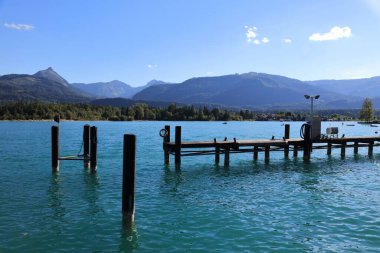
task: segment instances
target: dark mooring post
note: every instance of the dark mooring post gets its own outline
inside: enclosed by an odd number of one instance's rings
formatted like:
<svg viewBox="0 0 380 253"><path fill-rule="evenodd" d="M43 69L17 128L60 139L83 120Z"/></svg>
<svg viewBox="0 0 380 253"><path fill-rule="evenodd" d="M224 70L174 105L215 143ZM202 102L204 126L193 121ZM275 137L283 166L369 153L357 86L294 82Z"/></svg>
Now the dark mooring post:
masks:
<svg viewBox="0 0 380 253"><path fill-rule="evenodd" d="M215 164L219 164L220 160L220 148L216 143L216 138L214 138L214 142L216 146L215 149Z"/></svg>
<svg viewBox="0 0 380 253"><path fill-rule="evenodd" d="M256 146L254 146L253 151L253 156L254 160L258 160L258 156L259 148Z"/></svg>
<svg viewBox="0 0 380 253"><path fill-rule="evenodd" d="M83 150L84 166L85 168L89 168L90 166L90 129L90 125L86 124L83 129Z"/></svg>
<svg viewBox="0 0 380 253"><path fill-rule="evenodd" d="M285 124L285 131L284 136L285 140L289 139L290 137L290 126L289 124ZM289 156L289 145L286 145L284 148L284 156L287 157Z"/></svg>
<svg viewBox="0 0 380 253"><path fill-rule="evenodd" d="M175 129L175 165L180 165L181 163L181 126L176 126Z"/></svg>
<svg viewBox="0 0 380 253"><path fill-rule="evenodd" d="M311 126L308 124L306 124L305 127L304 141L303 150L304 148L303 156L304 160L308 160L310 159L311 147L312 143L311 138Z"/></svg>
<svg viewBox="0 0 380 253"><path fill-rule="evenodd" d="M368 156L371 157L373 156L373 147L374 143L372 140L370 143L369 141L368 152Z"/></svg>
<svg viewBox="0 0 380 253"><path fill-rule="evenodd" d="M285 124L285 134L284 135L285 139L289 139L290 137L290 124Z"/></svg>
<svg viewBox="0 0 380 253"><path fill-rule="evenodd" d="M269 162L270 158L270 146L265 146L265 162Z"/></svg>
<svg viewBox="0 0 380 253"><path fill-rule="evenodd" d="M229 166L230 160L230 147L226 147L225 149L224 162L224 166Z"/></svg>
<svg viewBox="0 0 380 253"><path fill-rule="evenodd" d="M90 129L90 164L91 172L96 172L97 166L97 127L93 126Z"/></svg>
<svg viewBox="0 0 380 253"><path fill-rule="evenodd" d="M296 157L298 156L298 145L294 145L293 150L293 156Z"/></svg>
<svg viewBox="0 0 380 253"><path fill-rule="evenodd" d="M169 143L170 141L170 127L169 125L165 125L166 135L163 139L164 151L164 160L166 165L168 165L170 161L169 156L169 150L166 144L164 143Z"/></svg>
<svg viewBox="0 0 380 253"><path fill-rule="evenodd" d="M133 221L134 220L135 204L135 187L136 165L136 135L129 135L124 135L123 156L123 171L122 194L122 210L123 218Z"/></svg>
<svg viewBox="0 0 380 253"><path fill-rule="evenodd" d="M51 139L52 163L52 173L58 172L59 170L59 127L57 126L52 126L51 131Z"/></svg>
<svg viewBox="0 0 380 253"><path fill-rule="evenodd" d="M341 158L345 158L346 144L346 142L343 142L341 145Z"/></svg>
<svg viewBox="0 0 380 253"><path fill-rule="evenodd" d="M329 155L329 157L332 153L332 143L329 142L327 148L327 155Z"/></svg>
<svg viewBox="0 0 380 253"><path fill-rule="evenodd" d="M354 142L354 154L358 154L358 142L356 142L358 141Z"/></svg>

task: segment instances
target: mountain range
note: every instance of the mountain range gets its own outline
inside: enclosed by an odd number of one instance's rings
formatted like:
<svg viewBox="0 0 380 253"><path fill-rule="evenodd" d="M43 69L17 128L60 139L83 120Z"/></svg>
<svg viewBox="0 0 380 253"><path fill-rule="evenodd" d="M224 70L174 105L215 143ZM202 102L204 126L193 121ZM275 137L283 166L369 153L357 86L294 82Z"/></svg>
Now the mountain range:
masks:
<svg viewBox="0 0 380 253"><path fill-rule="evenodd" d="M146 85L138 87L133 87L123 82L116 80L110 82L106 82L88 83L89 84L82 83L74 83L70 85L74 87L97 98L115 98L119 97L126 98L131 98L137 93L148 87L159 84L164 84L164 82L156 80L153 80L147 83Z"/></svg>
<svg viewBox="0 0 380 253"><path fill-rule="evenodd" d="M180 83L168 83L161 81L153 80L141 87L134 87L117 80L109 82L85 83L70 83L51 68L39 71L33 75L13 74L0 76L0 101L37 100L59 102L90 102L96 104L104 104L125 106L139 102L145 102L154 106L160 106L172 103L204 105L241 109L275 109L282 110L307 109L310 103L305 100L304 95L321 95L316 104L318 109L358 109L366 96L372 98L376 108L380 108L380 77L345 80L331 80L303 81L283 76L252 72L243 74L238 74L210 77L202 77L192 78Z"/></svg>
<svg viewBox="0 0 380 253"><path fill-rule="evenodd" d="M12 74L0 76L0 101L18 101L22 100L35 101L64 102L83 102L90 101L92 97L70 86L68 82L58 74L51 68L41 71L39 71L33 75L19 74Z"/></svg>

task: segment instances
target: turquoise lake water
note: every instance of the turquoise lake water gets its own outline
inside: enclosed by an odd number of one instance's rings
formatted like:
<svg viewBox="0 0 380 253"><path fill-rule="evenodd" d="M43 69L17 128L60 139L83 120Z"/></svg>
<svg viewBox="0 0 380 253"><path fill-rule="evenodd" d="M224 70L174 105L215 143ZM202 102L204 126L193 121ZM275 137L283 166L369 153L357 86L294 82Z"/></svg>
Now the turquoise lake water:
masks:
<svg viewBox="0 0 380 253"><path fill-rule="evenodd" d="M310 162L303 162L301 150L298 158L284 158L282 152L272 152L270 162L265 164L261 153L258 161L252 161L252 154L231 154L231 163L228 168L224 168L222 156L220 166L214 165L214 156L183 157L181 170L175 170L171 156L171 166L165 167L163 163L162 140L157 133L165 125L181 125L183 140L207 140L229 138L245 139L283 137L284 127L281 122L230 122L225 125L220 122L61 122L61 155L76 155L80 149L83 124L87 123L98 126L98 170L96 174L89 173L78 160L61 162L60 173L51 175L50 130L53 122L0 122L0 252L271 252L380 252L380 148L374 148L374 158L367 158L367 148L359 148L359 155L354 156L352 148L346 151L346 159L340 159L340 149L333 150L332 156L328 157L325 150L314 151ZM122 140L125 133L137 134L136 216L133 226L124 226L121 217ZM321 127L340 126L340 133L347 136L366 135L376 135L377 128L358 125L352 127L336 122L324 122ZM299 128L303 122L291 122L291 137L299 137Z"/></svg>

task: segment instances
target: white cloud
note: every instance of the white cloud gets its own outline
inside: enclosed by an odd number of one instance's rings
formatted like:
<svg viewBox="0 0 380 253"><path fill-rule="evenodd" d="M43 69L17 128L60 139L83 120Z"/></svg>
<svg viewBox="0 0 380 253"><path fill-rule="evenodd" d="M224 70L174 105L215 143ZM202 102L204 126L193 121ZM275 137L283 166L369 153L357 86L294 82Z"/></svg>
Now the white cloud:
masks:
<svg viewBox="0 0 380 253"><path fill-rule="evenodd" d="M254 27L245 26L246 32L246 37L248 42L254 42L255 38L259 35L257 33L257 29L258 28Z"/></svg>
<svg viewBox="0 0 380 253"><path fill-rule="evenodd" d="M150 69L152 69L157 68L157 64L149 64L146 66Z"/></svg>
<svg viewBox="0 0 380 253"><path fill-rule="evenodd" d="M341 27L335 26L328 32L323 34L317 33L312 34L309 38L309 40L314 41L329 41L336 40L344 38L348 38L352 36L352 32L350 27Z"/></svg>
<svg viewBox="0 0 380 253"><path fill-rule="evenodd" d="M265 44L269 43L269 38L265 37L261 38L258 33L258 28L253 26L251 27L246 25L246 26L243 27L246 29L246 38L248 43L252 43L256 45Z"/></svg>
<svg viewBox="0 0 380 253"><path fill-rule="evenodd" d="M4 23L4 25L6 28L20 30L33 30L34 28L34 26L29 24L22 24L8 23Z"/></svg>
<svg viewBox="0 0 380 253"><path fill-rule="evenodd" d="M282 42L287 43L292 43L292 40L290 38L286 38L282 40L284 41Z"/></svg>

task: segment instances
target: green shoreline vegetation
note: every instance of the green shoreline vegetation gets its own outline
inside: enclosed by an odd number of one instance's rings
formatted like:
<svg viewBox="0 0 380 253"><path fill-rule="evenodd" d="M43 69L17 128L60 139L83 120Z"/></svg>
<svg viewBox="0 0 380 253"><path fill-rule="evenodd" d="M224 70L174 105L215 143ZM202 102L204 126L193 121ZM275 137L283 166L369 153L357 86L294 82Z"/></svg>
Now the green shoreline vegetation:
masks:
<svg viewBox="0 0 380 253"><path fill-rule="evenodd" d="M157 108L149 106L145 104L138 104L128 107L102 106L87 104L53 103L37 102L28 102L23 101L19 102L13 102L0 104L0 120L49 120L53 119L55 115L60 115L63 120L88 120L92 121L97 120L120 121L146 120L167 121L240 121L244 120L251 121L283 120L288 121L298 121L305 120L308 113L304 111L298 112L283 111L273 112L257 112L246 110L235 111L217 108L210 109L206 107L180 106L173 104L166 107ZM342 112L344 115L340 114L335 111L321 111L322 120L357 120L358 110Z"/></svg>

